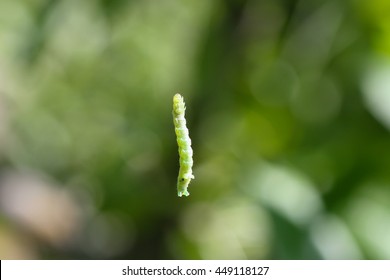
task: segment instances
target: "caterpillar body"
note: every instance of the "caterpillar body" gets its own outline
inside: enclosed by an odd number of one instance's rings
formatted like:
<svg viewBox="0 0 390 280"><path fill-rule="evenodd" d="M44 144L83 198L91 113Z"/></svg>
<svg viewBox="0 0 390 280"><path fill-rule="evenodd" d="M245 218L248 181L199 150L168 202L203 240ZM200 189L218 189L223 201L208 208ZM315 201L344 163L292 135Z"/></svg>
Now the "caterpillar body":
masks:
<svg viewBox="0 0 390 280"><path fill-rule="evenodd" d="M182 195L186 196L190 195L187 189L191 179L194 179L194 175L192 174L193 158L192 160L193 152L191 145L191 140L189 137L189 132L186 126L185 111L185 105L183 97L178 93L173 96L173 119L177 140L179 156L180 167L177 182L177 188L178 196L181 197Z"/></svg>

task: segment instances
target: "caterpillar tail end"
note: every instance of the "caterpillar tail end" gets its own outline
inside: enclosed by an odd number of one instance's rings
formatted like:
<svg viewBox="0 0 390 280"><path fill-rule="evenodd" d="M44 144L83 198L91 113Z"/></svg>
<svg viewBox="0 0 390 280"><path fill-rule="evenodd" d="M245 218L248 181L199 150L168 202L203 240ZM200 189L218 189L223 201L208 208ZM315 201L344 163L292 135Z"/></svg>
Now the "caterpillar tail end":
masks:
<svg viewBox="0 0 390 280"><path fill-rule="evenodd" d="M194 179L194 175L190 173L191 174L184 174L178 177L177 188L179 198L180 197L185 196L189 196L190 194L187 189L192 178L193 179Z"/></svg>
<svg viewBox="0 0 390 280"><path fill-rule="evenodd" d="M178 191L178 197L182 197L184 194L184 196L188 196L191 194L186 190L182 190L184 191Z"/></svg>

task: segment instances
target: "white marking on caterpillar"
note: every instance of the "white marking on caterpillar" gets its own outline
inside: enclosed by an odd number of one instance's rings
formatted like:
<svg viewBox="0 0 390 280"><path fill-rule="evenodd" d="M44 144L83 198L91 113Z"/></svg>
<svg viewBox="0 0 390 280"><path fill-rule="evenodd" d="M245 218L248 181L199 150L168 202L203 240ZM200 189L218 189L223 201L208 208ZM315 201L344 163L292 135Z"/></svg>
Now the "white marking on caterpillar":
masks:
<svg viewBox="0 0 390 280"><path fill-rule="evenodd" d="M193 158L192 160L193 152L191 145L191 140L189 137L189 132L186 126L185 113L185 104L182 96L178 93L173 96L173 118L177 139L179 154L179 158L180 166L178 178L177 182L177 186L178 196L181 197L182 195L189 196L187 189L191 179L194 179L194 175L192 174Z"/></svg>

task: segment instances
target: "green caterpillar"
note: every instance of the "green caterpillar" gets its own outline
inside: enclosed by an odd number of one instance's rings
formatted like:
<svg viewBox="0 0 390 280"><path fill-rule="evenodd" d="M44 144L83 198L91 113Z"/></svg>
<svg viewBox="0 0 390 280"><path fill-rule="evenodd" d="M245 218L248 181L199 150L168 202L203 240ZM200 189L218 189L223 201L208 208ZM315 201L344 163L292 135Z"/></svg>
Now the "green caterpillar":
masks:
<svg viewBox="0 0 390 280"><path fill-rule="evenodd" d="M177 186L178 196L181 197L182 195L189 196L187 189L191 179L194 179L194 175L192 174L193 158L192 160L193 152L191 145L191 140L189 137L189 132L186 126L185 111L185 105L183 97L178 93L173 96L173 118L179 151L179 158L180 166L178 178L177 182Z"/></svg>

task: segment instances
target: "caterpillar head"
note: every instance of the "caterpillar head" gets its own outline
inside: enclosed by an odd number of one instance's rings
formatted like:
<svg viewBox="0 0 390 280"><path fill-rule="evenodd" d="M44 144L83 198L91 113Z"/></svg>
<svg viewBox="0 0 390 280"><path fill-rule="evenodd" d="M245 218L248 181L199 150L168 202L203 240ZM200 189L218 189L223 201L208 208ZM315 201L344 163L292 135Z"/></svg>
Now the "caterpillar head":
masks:
<svg viewBox="0 0 390 280"><path fill-rule="evenodd" d="M175 115L179 115L184 113L185 111L185 105L183 97L178 93L176 93L173 98L173 111Z"/></svg>

